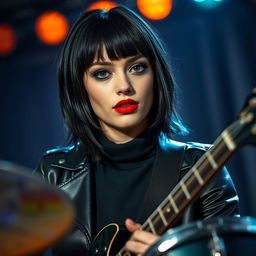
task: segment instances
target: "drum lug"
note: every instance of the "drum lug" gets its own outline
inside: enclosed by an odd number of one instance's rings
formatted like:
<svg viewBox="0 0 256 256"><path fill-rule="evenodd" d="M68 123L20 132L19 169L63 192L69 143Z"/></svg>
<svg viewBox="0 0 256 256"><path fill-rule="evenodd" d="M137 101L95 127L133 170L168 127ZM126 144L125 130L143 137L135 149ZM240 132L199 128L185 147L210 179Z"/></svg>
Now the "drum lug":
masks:
<svg viewBox="0 0 256 256"><path fill-rule="evenodd" d="M226 251L225 245L223 239L217 235L216 230L212 230L211 233L212 238L209 242L208 244L209 248L211 251L211 255L214 256L227 256Z"/></svg>

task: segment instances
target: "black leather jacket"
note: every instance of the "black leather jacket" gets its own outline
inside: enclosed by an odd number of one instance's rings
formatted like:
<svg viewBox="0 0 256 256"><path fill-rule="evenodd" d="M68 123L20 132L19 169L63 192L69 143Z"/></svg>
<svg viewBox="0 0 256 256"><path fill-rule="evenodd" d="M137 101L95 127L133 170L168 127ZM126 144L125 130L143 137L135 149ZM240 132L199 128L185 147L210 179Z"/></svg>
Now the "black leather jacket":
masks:
<svg viewBox="0 0 256 256"><path fill-rule="evenodd" d="M75 223L72 232L53 250L53 254L62 256L69 255L88 255L88 249L93 238L92 230L93 230L92 188L91 166L88 160L81 151L80 147L67 147L48 151L42 158L36 172L43 176L45 180L65 191L72 200L77 210ZM204 219L219 216L235 215L239 214L238 205L238 197L232 181L226 169L222 169L214 180L200 196L184 213L177 225L184 224L193 220ZM191 168L208 147L204 145L192 143L187 143L179 176L180 178Z"/></svg>

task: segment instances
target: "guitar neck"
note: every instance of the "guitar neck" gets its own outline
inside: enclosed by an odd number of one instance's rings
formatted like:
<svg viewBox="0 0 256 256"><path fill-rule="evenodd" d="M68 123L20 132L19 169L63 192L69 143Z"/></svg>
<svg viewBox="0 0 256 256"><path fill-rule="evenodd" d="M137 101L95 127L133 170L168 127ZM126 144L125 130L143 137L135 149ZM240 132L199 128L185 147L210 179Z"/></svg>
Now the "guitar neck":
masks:
<svg viewBox="0 0 256 256"><path fill-rule="evenodd" d="M220 169L227 161L236 150L237 146L229 133L225 130L217 139L211 148L202 155L202 156L193 167L180 181L162 202L154 212L149 216L140 229L154 234L161 235L174 224L187 207L208 184L213 179ZM123 248L116 256L128 256L132 255Z"/></svg>
<svg viewBox="0 0 256 256"><path fill-rule="evenodd" d="M213 179L220 169L237 149L237 145L226 129L218 138L210 149L204 153L199 160L185 176L180 181L173 190L162 202L158 207L150 216L141 227L141 230L147 231L159 235L163 234L166 230L172 226L191 203L209 183Z"/></svg>

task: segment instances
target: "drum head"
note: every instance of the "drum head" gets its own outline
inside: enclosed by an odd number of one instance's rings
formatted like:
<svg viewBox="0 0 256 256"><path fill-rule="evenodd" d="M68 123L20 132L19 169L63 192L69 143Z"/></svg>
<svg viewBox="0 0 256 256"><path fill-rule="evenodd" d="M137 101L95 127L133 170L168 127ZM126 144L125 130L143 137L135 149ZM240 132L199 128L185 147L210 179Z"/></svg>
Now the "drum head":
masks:
<svg viewBox="0 0 256 256"><path fill-rule="evenodd" d="M249 217L220 217L207 220L197 221L178 227L169 230L146 252L145 256L156 256L160 255L173 256L229 256L239 256L243 255L250 256L255 255L256 249L256 219Z"/></svg>
<svg viewBox="0 0 256 256"><path fill-rule="evenodd" d="M0 160L0 249L0 254L6 256L39 255L45 250L59 241L72 227L75 214L74 208L70 200L66 195L56 188L44 182L40 179L31 174L30 170L10 162Z"/></svg>

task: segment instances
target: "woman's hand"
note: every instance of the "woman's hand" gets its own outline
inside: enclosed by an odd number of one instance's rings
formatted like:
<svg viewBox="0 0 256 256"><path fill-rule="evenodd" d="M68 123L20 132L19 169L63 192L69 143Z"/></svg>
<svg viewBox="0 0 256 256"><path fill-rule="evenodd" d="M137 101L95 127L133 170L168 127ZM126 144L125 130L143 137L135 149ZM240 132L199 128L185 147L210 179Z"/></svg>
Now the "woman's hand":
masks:
<svg viewBox="0 0 256 256"><path fill-rule="evenodd" d="M126 227L129 231L133 233L130 239L126 242L125 246L126 250L139 256L143 255L151 245L153 245L159 238L159 236L153 234L145 231L140 230L138 229L142 226L140 224L136 223L130 219L126 219L125 223Z"/></svg>

